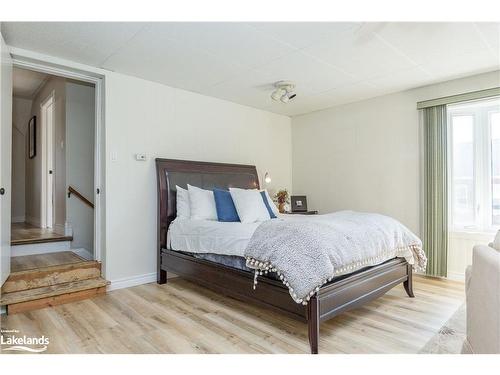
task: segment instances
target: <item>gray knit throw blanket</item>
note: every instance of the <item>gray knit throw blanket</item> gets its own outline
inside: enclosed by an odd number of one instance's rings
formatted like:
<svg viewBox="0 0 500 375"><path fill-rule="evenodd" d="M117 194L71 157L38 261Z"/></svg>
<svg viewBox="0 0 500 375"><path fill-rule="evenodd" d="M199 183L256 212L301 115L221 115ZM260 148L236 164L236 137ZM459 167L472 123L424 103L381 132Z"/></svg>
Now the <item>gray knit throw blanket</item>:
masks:
<svg viewBox="0 0 500 375"><path fill-rule="evenodd" d="M245 251L246 265L255 270L254 288L257 283L257 275L275 271L283 283L287 286L294 301L305 305L321 286L338 276L351 273L368 266L376 265L396 257L403 257L417 270L425 270L427 260L422 248L421 240L397 220L380 214L341 211L332 214L309 216L290 215L285 219L275 219L264 222L256 229Z"/></svg>

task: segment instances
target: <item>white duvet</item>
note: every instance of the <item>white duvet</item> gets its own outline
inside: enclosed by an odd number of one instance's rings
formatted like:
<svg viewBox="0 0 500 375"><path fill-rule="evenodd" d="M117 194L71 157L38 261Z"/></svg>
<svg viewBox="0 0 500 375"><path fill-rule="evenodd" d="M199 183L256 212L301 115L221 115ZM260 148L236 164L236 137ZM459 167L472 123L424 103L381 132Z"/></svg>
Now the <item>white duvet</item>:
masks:
<svg viewBox="0 0 500 375"><path fill-rule="evenodd" d="M211 253L223 255L233 255L243 257L246 248L252 236L256 229L261 223L243 224L239 222L222 222L207 220L194 220L181 218L177 218L170 224L167 236L167 244L170 249L195 253Z"/></svg>

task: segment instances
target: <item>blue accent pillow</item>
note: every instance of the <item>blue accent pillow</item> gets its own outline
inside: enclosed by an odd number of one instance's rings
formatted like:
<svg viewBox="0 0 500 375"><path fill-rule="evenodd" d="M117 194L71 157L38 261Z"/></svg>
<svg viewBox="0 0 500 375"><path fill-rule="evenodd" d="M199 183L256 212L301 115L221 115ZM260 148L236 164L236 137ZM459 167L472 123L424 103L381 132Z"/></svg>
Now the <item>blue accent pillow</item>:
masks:
<svg viewBox="0 0 500 375"><path fill-rule="evenodd" d="M231 192L219 189L214 189L213 191L215 202L218 219L219 222L240 222L240 219L238 215L233 201L230 193Z"/></svg>
<svg viewBox="0 0 500 375"><path fill-rule="evenodd" d="M269 213L271 219L277 218L269 204L269 202L267 198L266 193L265 191L261 191L260 193L264 202L265 205Z"/></svg>

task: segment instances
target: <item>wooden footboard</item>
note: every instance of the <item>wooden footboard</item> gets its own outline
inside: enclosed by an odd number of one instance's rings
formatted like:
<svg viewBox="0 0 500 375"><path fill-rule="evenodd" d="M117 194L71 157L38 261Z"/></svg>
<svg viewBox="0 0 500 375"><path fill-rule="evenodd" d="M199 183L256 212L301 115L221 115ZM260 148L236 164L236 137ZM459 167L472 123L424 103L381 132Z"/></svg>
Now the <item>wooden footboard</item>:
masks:
<svg viewBox="0 0 500 375"><path fill-rule="evenodd" d="M161 254L160 271L165 273L165 282L167 272L171 272L218 292L243 301L248 301L308 322L308 331L311 353L316 354L319 349L319 327L321 322L328 320L348 310L359 307L374 299L379 297L398 284L404 283L408 296L413 297L411 290L412 274L411 266L402 258L395 258L379 265L370 267L352 274L336 279L325 285L312 297L307 306L295 303L289 294L288 290L281 282L265 277L260 277L257 289L253 290L253 273L236 269L171 250L162 250Z"/></svg>

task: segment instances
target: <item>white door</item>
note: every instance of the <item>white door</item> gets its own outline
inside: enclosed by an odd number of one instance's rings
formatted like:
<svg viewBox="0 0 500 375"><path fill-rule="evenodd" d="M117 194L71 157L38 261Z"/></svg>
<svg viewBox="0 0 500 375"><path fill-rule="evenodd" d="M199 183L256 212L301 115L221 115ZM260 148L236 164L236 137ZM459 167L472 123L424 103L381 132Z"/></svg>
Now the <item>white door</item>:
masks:
<svg viewBox="0 0 500 375"><path fill-rule="evenodd" d="M44 182L42 205L42 227L53 228L54 216L54 175L55 171L54 156L54 121L53 114L54 106L53 93L41 104L41 127L43 134L42 138L43 168Z"/></svg>
<svg viewBox="0 0 500 375"><path fill-rule="evenodd" d="M10 247L11 225L11 158L12 136L12 61L6 45L0 33L0 58L1 62L0 73L0 287L5 282L10 272Z"/></svg>

